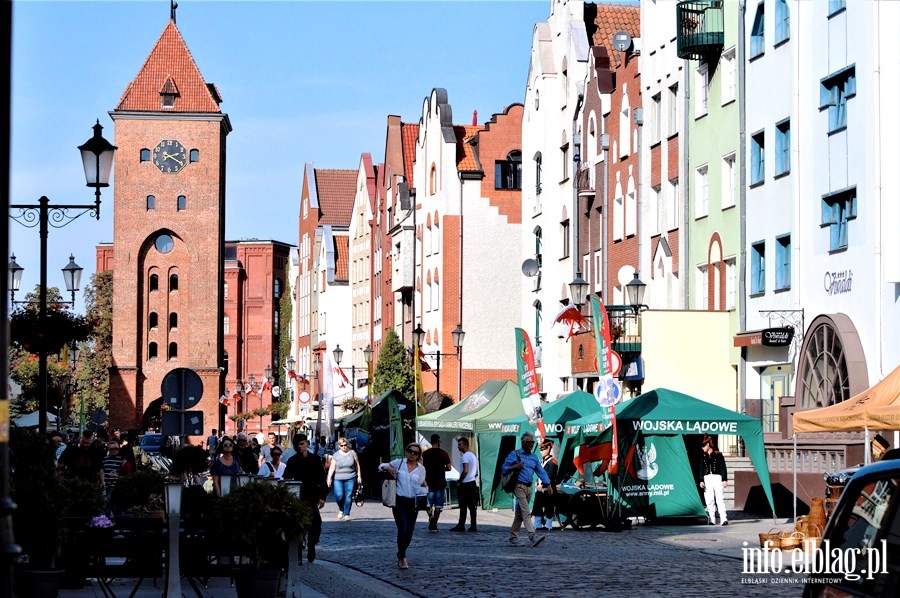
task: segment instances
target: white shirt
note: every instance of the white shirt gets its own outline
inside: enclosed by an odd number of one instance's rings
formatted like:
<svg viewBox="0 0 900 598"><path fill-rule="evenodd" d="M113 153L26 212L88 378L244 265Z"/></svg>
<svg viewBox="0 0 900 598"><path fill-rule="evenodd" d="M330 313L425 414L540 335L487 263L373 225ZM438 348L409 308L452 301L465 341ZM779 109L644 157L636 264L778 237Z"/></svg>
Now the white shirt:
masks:
<svg viewBox="0 0 900 598"><path fill-rule="evenodd" d="M419 493L419 489L424 486L426 473L423 465L418 464L416 468L411 471L408 470L405 459L397 459L388 463L381 464L378 470L384 470L389 466L397 470L397 481L396 488L397 496L402 496L408 498L415 498Z"/></svg>
<svg viewBox="0 0 900 598"><path fill-rule="evenodd" d="M467 451L461 455L461 464L460 471L462 470L463 466L468 465L465 479L461 479L459 483L466 483L475 481L477 476L478 466L476 457L472 452Z"/></svg>
<svg viewBox="0 0 900 598"><path fill-rule="evenodd" d="M283 474L286 468L286 465L283 461L279 463L276 468L270 460L269 462L265 462L260 466L258 471L258 475L263 476L269 477L271 472L270 466L275 469L274 474L275 472L274 479L283 479Z"/></svg>

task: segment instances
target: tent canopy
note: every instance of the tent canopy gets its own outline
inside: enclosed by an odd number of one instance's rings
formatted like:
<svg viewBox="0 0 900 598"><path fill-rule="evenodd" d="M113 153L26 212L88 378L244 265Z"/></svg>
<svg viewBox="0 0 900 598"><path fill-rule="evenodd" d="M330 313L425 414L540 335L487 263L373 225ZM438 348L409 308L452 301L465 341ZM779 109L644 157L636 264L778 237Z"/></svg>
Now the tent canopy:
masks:
<svg viewBox="0 0 900 598"><path fill-rule="evenodd" d="M821 408L794 413L793 428L796 433L877 430L900 430L900 365L882 380L870 388L840 403Z"/></svg>
<svg viewBox="0 0 900 598"><path fill-rule="evenodd" d="M562 438L565 428L570 421L598 412L600 408L599 404L594 396L582 390L577 390L564 395L542 407L543 417L548 436L557 439ZM537 427L528 421L527 415L523 414L511 420L504 422L501 429L503 434L519 435L527 431L535 432Z"/></svg>
<svg viewBox="0 0 900 598"><path fill-rule="evenodd" d="M13 423L20 428L34 428L39 426L39 419L40 415L39 411L34 411L34 412L24 415L13 420ZM53 414L47 411L47 422L55 424L58 418Z"/></svg>
<svg viewBox="0 0 900 598"><path fill-rule="evenodd" d="M759 420L706 402L680 392L660 388L640 395L625 403L617 412L616 419L619 432L619 455L626 458L641 435L658 437L697 434L736 434L743 438L746 448L774 514L774 505L768 468L765 458L762 428ZM610 433L608 429L601 438Z"/></svg>
<svg viewBox="0 0 900 598"><path fill-rule="evenodd" d="M469 434L481 432L492 432L499 433L502 423L524 414L518 388L515 383L505 380L486 382L463 400L451 407L418 417L416 422L418 431L461 431Z"/></svg>

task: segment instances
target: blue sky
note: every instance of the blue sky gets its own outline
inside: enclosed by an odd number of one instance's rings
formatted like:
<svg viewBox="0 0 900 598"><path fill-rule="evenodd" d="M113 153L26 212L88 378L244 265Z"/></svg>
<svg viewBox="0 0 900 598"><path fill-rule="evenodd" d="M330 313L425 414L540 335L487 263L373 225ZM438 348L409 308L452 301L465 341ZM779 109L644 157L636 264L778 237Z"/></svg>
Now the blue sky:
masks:
<svg viewBox="0 0 900 598"><path fill-rule="evenodd" d="M383 159L387 115L398 114L406 122L418 122L423 102L433 87L446 87L456 124L470 124L475 109L482 124L510 103L523 102L533 26L548 17L550 0L506 2L232 2L180 0L176 22L205 80L217 86L235 131L228 136L226 239L273 239L296 244L298 204L304 163L313 162L319 168L357 168L361 153L370 152L376 163ZM169 1L50 2L19 0L13 6L13 62L11 203L34 203L44 194L54 203L80 204L93 202L93 190L86 187L77 147L92 135L91 127L99 117L106 138L114 142L114 127L108 115L143 63L169 19ZM72 252L85 271L82 289L95 271L95 246L112 240L113 193L104 191L100 222L83 217L61 229L50 229L48 245L48 284L63 287L60 271ZM10 222L10 248L25 271L21 288L30 290L38 282L38 231ZM81 292L76 310L83 310Z"/></svg>

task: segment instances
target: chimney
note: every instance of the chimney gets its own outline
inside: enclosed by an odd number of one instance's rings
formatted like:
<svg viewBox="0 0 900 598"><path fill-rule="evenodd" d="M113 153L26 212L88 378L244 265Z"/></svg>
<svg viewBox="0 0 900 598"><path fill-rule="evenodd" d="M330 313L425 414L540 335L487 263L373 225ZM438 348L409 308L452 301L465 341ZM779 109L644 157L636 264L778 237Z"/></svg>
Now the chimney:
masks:
<svg viewBox="0 0 900 598"><path fill-rule="evenodd" d="M477 126L477 109L473 111L472 124L472 126Z"/></svg>

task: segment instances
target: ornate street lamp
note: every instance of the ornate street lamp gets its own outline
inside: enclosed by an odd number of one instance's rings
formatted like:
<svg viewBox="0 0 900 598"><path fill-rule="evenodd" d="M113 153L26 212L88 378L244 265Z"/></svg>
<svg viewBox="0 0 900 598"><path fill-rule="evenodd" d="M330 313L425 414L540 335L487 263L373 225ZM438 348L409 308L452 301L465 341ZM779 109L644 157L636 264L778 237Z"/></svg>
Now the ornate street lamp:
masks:
<svg viewBox="0 0 900 598"><path fill-rule="evenodd" d="M569 283L571 297L573 302L578 310L585 303L585 299L589 285L582 277L580 270L570 284Z"/></svg>
<svg viewBox="0 0 900 598"><path fill-rule="evenodd" d="M109 178L112 170L114 153L117 148L102 137L102 127L98 121L93 127L93 136L78 148L81 153L87 186L95 188L95 204L75 205L63 204L55 205L45 196L40 197L37 204L11 204L10 217L28 228L39 227L40 247L39 314L39 324L43 330L46 326L47 306L47 241L50 223L55 228L62 228L84 214L89 214L99 220L101 187L109 187ZM39 433L44 436L47 432L47 353L42 350L39 354L39 378L43 389L39 394ZM66 272L66 276L73 275L72 281L67 280L67 289L74 294L80 281L80 271L76 280L74 276L77 267L72 259L69 266L76 266ZM12 267L17 265L13 259L10 263L10 278L21 277L21 267L17 272ZM11 284L11 294L15 290Z"/></svg>
<svg viewBox="0 0 900 598"><path fill-rule="evenodd" d="M646 286L639 278L637 272L635 272L633 280L626 285L626 290L630 306L636 314L644 307L643 302Z"/></svg>
<svg viewBox="0 0 900 598"><path fill-rule="evenodd" d="M374 355L374 350L370 344L364 349L364 353L367 366L367 397L371 398L372 390L372 379L373 375L372 370L372 366Z"/></svg>
<svg viewBox="0 0 900 598"><path fill-rule="evenodd" d="M316 391L317 421L315 434L316 446L316 453L317 455L320 443L320 434L322 418L321 391L321 381L319 373L321 368L322 363L321 354L315 350L314 355L313 366L316 379L316 383L317 387Z"/></svg>

